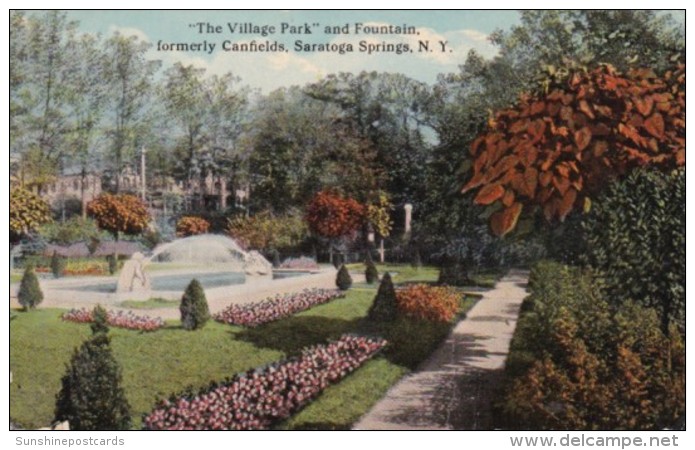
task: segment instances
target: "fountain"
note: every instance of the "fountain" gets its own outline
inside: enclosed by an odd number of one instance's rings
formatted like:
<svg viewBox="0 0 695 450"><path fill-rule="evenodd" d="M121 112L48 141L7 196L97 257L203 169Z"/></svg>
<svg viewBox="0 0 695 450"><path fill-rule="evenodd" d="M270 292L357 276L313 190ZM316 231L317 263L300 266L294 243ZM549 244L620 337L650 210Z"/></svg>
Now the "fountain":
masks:
<svg viewBox="0 0 695 450"><path fill-rule="evenodd" d="M179 239L156 247L149 258L145 258L140 254L135 254L131 260L127 261L119 277L116 293L149 291L151 287L149 278L145 275L144 268L151 263L169 264L173 267L185 266L188 271L198 268L200 272L212 274L212 283L226 283L225 279L218 280L214 279L227 278L234 274L238 274L242 277L240 283L245 283L244 274L255 279L272 277L272 264L257 251L246 252L231 238L219 235L203 234ZM173 282L180 281L181 277L174 276ZM237 278L232 281L237 284L240 280Z"/></svg>

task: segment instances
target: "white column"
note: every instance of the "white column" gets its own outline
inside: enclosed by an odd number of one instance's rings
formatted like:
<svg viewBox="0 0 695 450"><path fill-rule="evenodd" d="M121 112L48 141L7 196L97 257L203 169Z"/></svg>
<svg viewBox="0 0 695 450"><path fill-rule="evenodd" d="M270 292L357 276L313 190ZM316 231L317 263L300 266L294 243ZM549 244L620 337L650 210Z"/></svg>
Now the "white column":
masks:
<svg viewBox="0 0 695 450"><path fill-rule="evenodd" d="M408 203L404 205L405 215L405 221L404 234L407 235L411 232L412 209L413 208L412 204Z"/></svg>

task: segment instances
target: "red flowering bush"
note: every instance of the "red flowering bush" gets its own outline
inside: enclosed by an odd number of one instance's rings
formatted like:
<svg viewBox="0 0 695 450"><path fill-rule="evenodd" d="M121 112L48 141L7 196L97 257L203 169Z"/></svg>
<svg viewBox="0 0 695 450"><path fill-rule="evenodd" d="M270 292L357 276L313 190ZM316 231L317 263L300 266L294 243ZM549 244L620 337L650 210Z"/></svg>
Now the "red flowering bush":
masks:
<svg viewBox="0 0 695 450"><path fill-rule="evenodd" d="M141 331L154 331L164 326L164 321L160 318L153 318L146 316L138 316L129 311L128 312L120 311L107 311L107 321L108 325L115 327ZM72 309L61 316L62 320L80 323L89 323L93 322L93 310L84 309Z"/></svg>
<svg viewBox="0 0 695 450"><path fill-rule="evenodd" d="M319 269L319 266L316 261L312 258L302 256L298 258L289 258L282 262L279 267L281 269L312 270Z"/></svg>
<svg viewBox="0 0 695 450"><path fill-rule="evenodd" d="M311 402L327 387L338 382L373 356L386 345L386 340L344 335L337 341L304 349L300 356L282 361L237 375L222 384L215 384L196 395L184 395L159 402L153 411L143 418L143 428L151 430L266 430L276 423L287 418Z"/></svg>
<svg viewBox="0 0 695 450"><path fill-rule="evenodd" d="M184 237L208 233L211 224L206 220L202 218L193 216L184 216L179 219L176 225L176 234L180 237Z"/></svg>
<svg viewBox="0 0 695 450"><path fill-rule="evenodd" d="M293 293L275 296L256 303L241 305L232 304L224 310L214 315L216 321L229 324L254 327L289 316L317 305L325 303L337 298L341 298L345 295L338 290L318 289L306 289L299 293Z"/></svg>
<svg viewBox="0 0 695 450"><path fill-rule="evenodd" d="M436 322L449 322L455 317L459 309L459 299L460 295L453 289L448 287L432 286L421 284L414 284L401 289L396 292L397 302L399 311L410 317L421 320Z"/></svg>

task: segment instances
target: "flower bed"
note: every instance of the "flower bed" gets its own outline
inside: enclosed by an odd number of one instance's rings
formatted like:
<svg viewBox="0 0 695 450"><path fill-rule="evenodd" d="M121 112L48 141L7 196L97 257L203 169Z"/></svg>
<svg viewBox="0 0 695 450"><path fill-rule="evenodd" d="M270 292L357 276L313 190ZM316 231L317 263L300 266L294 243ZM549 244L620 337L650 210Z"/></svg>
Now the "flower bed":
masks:
<svg viewBox="0 0 695 450"><path fill-rule="evenodd" d="M164 326L164 321L160 318L153 318L146 316L138 316L129 311L128 312L118 311L107 311L107 321L108 325L119 328L142 331L154 331ZM84 309L73 309L65 313L60 317L64 320L79 323L91 323L93 320L93 310Z"/></svg>
<svg viewBox="0 0 695 450"><path fill-rule="evenodd" d="M223 384L216 384L196 395L186 395L160 401L152 412L143 418L143 428L151 430L260 430L270 428L273 424L285 419L311 402L327 387L338 382L373 356L387 344L385 340L345 335L337 341L304 349L300 356L275 363L269 366L237 375Z"/></svg>
<svg viewBox="0 0 695 450"><path fill-rule="evenodd" d="M319 269L319 265L317 263L313 258L305 257L301 257L297 258L289 258L282 262L279 267L281 269L307 270L315 270Z"/></svg>
<svg viewBox="0 0 695 450"><path fill-rule="evenodd" d="M318 289L306 289L302 292L279 295L265 299L260 302L244 305L231 305L224 310L214 315L216 321L229 324L254 327L289 316L317 305L325 303L337 298L341 298L345 295L338 290Z"/></svg>

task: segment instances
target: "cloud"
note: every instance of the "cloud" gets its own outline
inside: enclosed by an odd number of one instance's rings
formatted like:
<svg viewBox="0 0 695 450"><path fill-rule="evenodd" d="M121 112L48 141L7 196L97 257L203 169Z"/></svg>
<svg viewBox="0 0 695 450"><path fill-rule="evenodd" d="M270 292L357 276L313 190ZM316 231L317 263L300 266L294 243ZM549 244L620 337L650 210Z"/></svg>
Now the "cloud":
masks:
<svg viewBox="0 0 695 450"><path fill-rule="evenodd" d="M116 33L129 37L130 36L134 36L141 40L145 42L150 42L148 35L142 30L137 28L131 27L122 27L111 25L109 28L109 35Z"/></svg>

